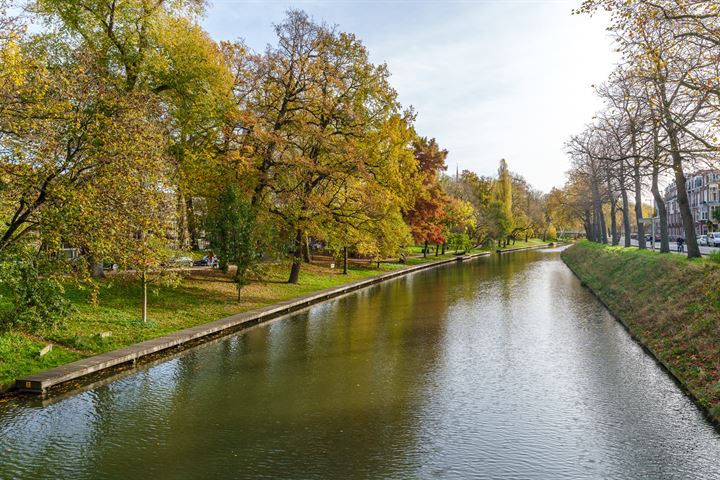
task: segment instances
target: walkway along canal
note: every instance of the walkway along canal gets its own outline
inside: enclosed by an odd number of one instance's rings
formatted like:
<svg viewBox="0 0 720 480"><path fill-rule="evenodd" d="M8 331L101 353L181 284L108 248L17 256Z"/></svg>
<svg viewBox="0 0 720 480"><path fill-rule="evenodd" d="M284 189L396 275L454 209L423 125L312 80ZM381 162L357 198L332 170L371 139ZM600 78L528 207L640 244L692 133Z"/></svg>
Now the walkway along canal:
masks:
<svg viewBox="0 0 720 480"><path fill-rule="evenodd" d="M561 262L557 249L523 251L427 270L365 289L186 353L161 364L146 367L116 381L44 406L40 397L16 398L0 404L0 478L155 478L540 478L720 479L720 436L693 404Z"/></svg>

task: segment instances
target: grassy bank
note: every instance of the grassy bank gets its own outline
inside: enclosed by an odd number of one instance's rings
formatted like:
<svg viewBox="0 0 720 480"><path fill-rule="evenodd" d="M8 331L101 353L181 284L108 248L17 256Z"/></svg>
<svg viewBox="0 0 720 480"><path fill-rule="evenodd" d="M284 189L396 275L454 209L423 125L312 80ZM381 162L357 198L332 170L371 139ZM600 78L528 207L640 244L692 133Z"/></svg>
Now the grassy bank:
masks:
<svg viewBox="0 0 720 480"><path fill-rule="evenodd" d="M325 263L303 264L299 284L287 284L289 264L265 265L255 281L243 289L241 303L236 302L237 292L230 278L219 271L208 269L194 269L186 271L179 286L153 289L149 299L149 323L140 323L141 289L138 281L131 277L120 275L111 276L100 282L99 301L97 305L90 304L90 289L75 285L66 285L66 294L74 306L74 311L61 328L32 333L8 332L0 334L0 384L12 382L18 377L67 363L85 357L112 350L256 308L273 304L280 301L409 266L448 258L453 255L449 252L444 256L410 257L405 264L386 262L379 264L351 264L348 275L342 275L342 268L331 268ZM41 358L38 352L49 343L53 344L53 350ZM100 335L109 331L109 337Z"/></svg>
<svg viewBox="0 0 720 480"><path fill-rule="evenodd" d="M643 251L633 248L611 247L584 241L564 251L561 258L628 328L635 337L652 352L678 379L699 404L707 410L716 422L720 422L720 265L705 259L688 260L682 256Z"/></svg>

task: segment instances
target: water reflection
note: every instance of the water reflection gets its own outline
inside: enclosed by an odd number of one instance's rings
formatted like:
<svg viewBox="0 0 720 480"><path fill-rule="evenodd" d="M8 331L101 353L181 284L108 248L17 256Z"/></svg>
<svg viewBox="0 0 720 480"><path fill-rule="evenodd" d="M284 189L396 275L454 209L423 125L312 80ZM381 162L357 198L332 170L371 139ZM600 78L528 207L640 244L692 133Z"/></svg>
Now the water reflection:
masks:
<svg viewBox="0 0 720 480"><path fill-rule="evenodd" d="M554 252L525 251L431 270L373 287L208 346L114 382L45 407L30 399L0 406L0 478L662 478L720 478L720 437L672 382L576 280Z"/></svg>

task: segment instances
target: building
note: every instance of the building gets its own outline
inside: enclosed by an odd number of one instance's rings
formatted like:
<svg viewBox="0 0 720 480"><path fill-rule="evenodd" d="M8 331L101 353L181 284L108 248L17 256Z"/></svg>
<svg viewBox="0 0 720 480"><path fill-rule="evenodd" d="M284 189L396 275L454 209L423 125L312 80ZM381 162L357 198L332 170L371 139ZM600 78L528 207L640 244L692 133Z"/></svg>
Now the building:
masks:
<svg viewBox="0 0 720 480"><path fill-rule="evenodd" d="M717 230L717 221L713 219L713 213L716 209L720 209L720 170L709 169L698 171L686 177L686 186L690 208L694 221L696 235L706 234L709 230L708 225L709 220L716 224L713 230ZM671 238L685 236L677 198L677 188L674 180L665 190L664 198L666 203L669 234Z"/></svg>

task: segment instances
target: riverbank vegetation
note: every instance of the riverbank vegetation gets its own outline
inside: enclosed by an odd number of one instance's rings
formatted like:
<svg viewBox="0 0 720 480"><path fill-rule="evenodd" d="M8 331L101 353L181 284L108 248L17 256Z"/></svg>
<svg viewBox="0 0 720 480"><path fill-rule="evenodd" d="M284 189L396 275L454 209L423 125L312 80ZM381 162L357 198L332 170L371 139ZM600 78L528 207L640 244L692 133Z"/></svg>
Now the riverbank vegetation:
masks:
<svg viewBox="0 0 720 480"><path fill-rule="evenodd" d="M162 305L187 283L182 268L191 252L220 253L220 270L233 273L236 305L253 292L251 278L277 282L279 272L263 278L268 264L285 265L285 282L301 285L315 255L345 266L350 259L405 261L416 244L426 256L499 245L533 237L554 238L557 224L553 199L532 187L501 160L496 179L464 171L446 175L447 152L438 141L415 132L415 110L400 105L387 65L371 63L366 47L356 36L291 9L274 27L275 39L263 52L253 51L241 41L214 41L199 23L207 4L203 0L106 2L93 0L0 0L0 295L0 330L32 336L54 329L61 337L79 307L72 284L87 290L92 307L102 311L107 298L122 297L144 324L163 323ZM116 269L139 288L106 279L108 268Z"/></svg>
<svg viewBox="0 0 720 480"><path fill-rule="evenodd" d="M575 218L582 222L588 239L618 245L622 233L625 247L630 246L630 233L635 229L640 249L646 248L647 221L650 216L658 217L656 234L661 252L669 252L668 216L678 218L686 245L688 257L701 257L696 236L703 226L711 231L719 229L720 209L707 209L707 203L717 201L717 191L707 193L705 198L688 198L688 175L704 171L714 184L720 147L717 130L720 119L720 23L716 2L663 0L585 0L577 13L592 14L599 10L609 10L612 21L609 27L622 60L606 82L596 87L597 95L605 102L605 108L595 115L584 131L572 137L566 145L572 162L567 184L561 193L564 204ZM660 188L663 178L672 179L674 187L667 198L672 198L672 205L666 205L666 194ZM655 211L643 205L644 194L652 195Z"/></svg>
<svg viewBox="0 0 720 480"><path fill-rule="evenodd" d="M632 248L616 247L583 241L564 251L561 257L577 275L611 310L628 328L632 334L645 346L672 372L697 401L720 423L720 350L717 345L720 333L720 264L712 260L704 259L689 260L679 255L666 255Z"/></svg>

